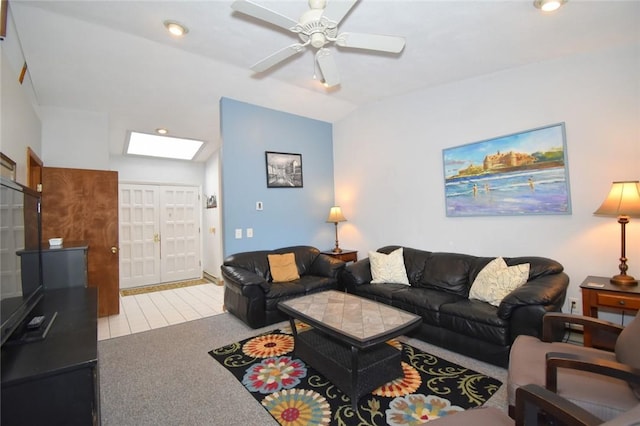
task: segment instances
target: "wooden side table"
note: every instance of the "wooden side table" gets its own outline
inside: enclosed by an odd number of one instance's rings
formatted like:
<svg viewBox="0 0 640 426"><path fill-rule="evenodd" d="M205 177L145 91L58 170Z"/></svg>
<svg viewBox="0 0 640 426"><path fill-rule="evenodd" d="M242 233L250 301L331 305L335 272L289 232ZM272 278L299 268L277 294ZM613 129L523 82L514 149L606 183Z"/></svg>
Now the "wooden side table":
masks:
<svg viewBox="0 0 640 426"><path fill-rule="evenodd" d="M580 286L582 293L584 315L597 318L599 309L602 308L619 310L637 312L640 308L640 286L620 286L611 284L608 277L588 276ZM592 337L590 331L585 328L584 335L584 340L585 346L592 346Z"/></svg>
<svg viewBox="0 0 640 426"><path fill-rule="evenodd" d="M331 250L322 251L321 253L327 255L337 258L343 261L344 262L356 262L357 260L357 251L355 250L349 250L343 249L341 253L336 253Z"/></svg>

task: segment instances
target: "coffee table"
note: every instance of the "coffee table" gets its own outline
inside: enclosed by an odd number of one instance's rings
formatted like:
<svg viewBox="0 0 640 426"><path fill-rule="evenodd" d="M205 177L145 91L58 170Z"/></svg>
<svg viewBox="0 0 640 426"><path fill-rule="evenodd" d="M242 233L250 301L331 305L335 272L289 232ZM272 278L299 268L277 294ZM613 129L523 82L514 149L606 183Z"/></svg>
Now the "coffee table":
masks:
<svg viewBox="0 0 640 426"><path fill-rule="evenodd" d="M289 316L295 342L294 353L327 377L334 384L350 397L353 409L357 410L357 403L360 397L374 390L380 386L403 375L401 364L401 351L384 342L407 332L419 324L421 317L387 305L347 293L331 290L308 295L280 302L277 307ZM313 328L298 332L295 324L296 318Z"/></svg>

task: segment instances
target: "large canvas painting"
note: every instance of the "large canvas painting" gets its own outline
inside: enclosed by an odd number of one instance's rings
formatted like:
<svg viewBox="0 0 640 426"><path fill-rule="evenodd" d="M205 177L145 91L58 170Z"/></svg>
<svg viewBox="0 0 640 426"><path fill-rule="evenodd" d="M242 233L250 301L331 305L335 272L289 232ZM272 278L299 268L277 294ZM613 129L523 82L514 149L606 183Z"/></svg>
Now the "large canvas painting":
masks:
<svg viewBox="0 0 640 426"><path fill-rule="evenodd" d="M454 217L469 216L518 215L570 214L571 210L565 130L564 123L552 125L443 150L446 208L446 215Z"/></svg>

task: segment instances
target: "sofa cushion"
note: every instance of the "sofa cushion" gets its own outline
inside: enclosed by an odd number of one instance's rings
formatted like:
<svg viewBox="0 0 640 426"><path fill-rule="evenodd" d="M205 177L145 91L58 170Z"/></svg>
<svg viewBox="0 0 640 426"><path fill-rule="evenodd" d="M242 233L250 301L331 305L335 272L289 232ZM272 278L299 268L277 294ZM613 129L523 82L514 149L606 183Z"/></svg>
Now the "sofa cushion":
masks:
<svg viewBox="0 0 640 426"><path fill-rule="evenodd" d="M441 308L447 304L454 303L464 298L460 296L450 293L428 288L406 287L406 291L397 291L392 293L392 305L396 307L413 313L422 317L424 322L431 324L437 325L441 322L439 315Z"/></svg>
<svg viewBox="0 0 640 426"><path fill-rule="evenodd" d="M271 254L267 255L269 263L271 275L274 282L289 282L300 278L296 264L294 253L287 253L285 254Z"/></svg>
<svg viewBox="0 0 640 426"><path fill-rule="evenodd" d="M446 253L435 252L430 254L425 264L424 272L418 286L423 287L439 289L443 291L450 292L466 298L468 295L470 285L469 276L470 267L474 258L466 254Z"/></svg>
<svg viewBox="0 0 640 426"><path fill-rule="evenodd" d="M292 246L290 247L280 248L269 252L272 254L279 254L292 253L294 254L298 272L300 276L309 274L313 263L320 254L320 251L316 248L312 246Z"/></svg>
<svg viewBox="0 0 640 426"><path fill-rule="evenodd" d="M412 285L421 281L424 273L426 263L432 252L408 247L402 247L406 273L409 281ZM390 245L381 248L376 251L388 254L402 246Z"/></svg>
<svg viewBox="0 0 640 426"><path fill-rule="evenodd" d="M469 337L479 338L488 343L502 346L506 346L510 344L510 334L509 330L510 324L508 320L503 320L496 315L497 308L487 303L472 299L465 298L453 303L443 304L440 308L440 320L439 325L444 328Z"/></svg>
<svg viewBox="0 0 640 426"><path fill-rule="evenodd" d="M277 310L277 302L318 292L337 288L337 280L334 278L313 276L311 275L302 275L300 279L288 282L276 283L272 283L268 291L265 295L265 302L267 311Z"/></svg>
<svg viewBox="0 0 640 426"><path fill-rule="evenodd" d="M388 283L409 284L405 268L403 253L403 248L399 248L388 254L380 253L371 251L369 254L372 278L371 283Z"/></svg>
<svg viewBox="0 0 640 426"><path fill-rule="evenodd" d="M224 260L224 265L249 271L265 279L269 278L269 265L267 256L271 251L254 251L250 252L237 253L229 256Z"/></svg>
<svg viewBox="0 0 640 426"><path fill-rule="evenodd" d="M370 283L368 284L359 285L351 291L349 291L350 293L373 300L390 305L393 305L394 294L401 291L405 291L412 288L404 284L391 283L379 284Z"/></svg>
<svg viewBox="0 0 640 426"><path fill-rule="evenodd" d="M469 294L469 298L487 302L495 306L499 306L504 297L512 291L527 282L529 275L529 264L521 264L508 267L503 258L498 257L486 265L478 274L473 283Z"/></svg>

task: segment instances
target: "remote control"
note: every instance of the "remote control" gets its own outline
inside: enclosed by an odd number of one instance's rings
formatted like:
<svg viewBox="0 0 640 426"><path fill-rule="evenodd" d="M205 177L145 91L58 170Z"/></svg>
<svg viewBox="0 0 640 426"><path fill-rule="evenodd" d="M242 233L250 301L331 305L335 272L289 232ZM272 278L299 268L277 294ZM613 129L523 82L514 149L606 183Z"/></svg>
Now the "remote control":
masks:
<svg viewBox="0 0 640 426"><path fill-rule="evenodd" d="M35 329L39 328L45 319L45 316L36 316L31 319L27 325L28 330L29 329Z"/></svg>

